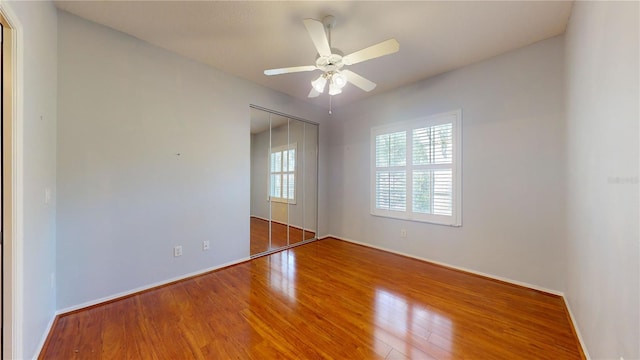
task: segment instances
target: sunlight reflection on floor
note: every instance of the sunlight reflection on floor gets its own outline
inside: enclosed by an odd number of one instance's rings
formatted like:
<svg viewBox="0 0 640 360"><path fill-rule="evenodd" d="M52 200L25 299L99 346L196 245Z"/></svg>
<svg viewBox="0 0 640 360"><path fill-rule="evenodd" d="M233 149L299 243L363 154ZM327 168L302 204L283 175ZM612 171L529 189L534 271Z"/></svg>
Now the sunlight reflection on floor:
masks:
<svg viewBox="0 0 640 360"><path fill-rule="evenodd" d="M286 296L290 301L296 301L296 262L295 253L291 251L283 251L269 256L269 262L270 266L269 271L269 284L271 288Z"/></svg>
<svg viewBox="0 0 640 360"><path fill-rule="evenodd" d="M451 353L451 342L453 327L451 320L442 314L427 309L424 305L408 300L404 297L384 289L377 288L375 298L375 330L374 334L376 347L382 347L386 344L391 346L397 351L410 358L424 358L426 354L432 354L436 352L443 352ZM439 341L431 346L424 346L432 335L436 335ZM396 358L400 355L392 352Z"/></svg>

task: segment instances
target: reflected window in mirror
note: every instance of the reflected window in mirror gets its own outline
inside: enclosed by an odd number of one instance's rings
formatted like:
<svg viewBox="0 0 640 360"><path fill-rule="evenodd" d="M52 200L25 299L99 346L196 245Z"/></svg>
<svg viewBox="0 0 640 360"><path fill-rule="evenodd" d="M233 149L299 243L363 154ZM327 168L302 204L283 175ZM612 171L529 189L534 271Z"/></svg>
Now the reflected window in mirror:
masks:
<svg viewBox="0 0 640 360"><path fill-rule="evenodd" d="M271 149L270 164L270 197L272 201L294 204L296 203L296 163L297 143L277 147Z"/></svg>

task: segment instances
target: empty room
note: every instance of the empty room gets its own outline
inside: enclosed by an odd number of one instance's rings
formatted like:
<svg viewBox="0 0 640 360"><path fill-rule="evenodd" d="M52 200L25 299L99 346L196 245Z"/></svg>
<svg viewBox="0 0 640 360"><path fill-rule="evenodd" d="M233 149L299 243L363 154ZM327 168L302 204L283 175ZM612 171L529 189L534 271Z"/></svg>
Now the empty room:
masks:
<svg viewBox="0 0 640 360"><path fill-rule="evenodd" d="M640 2L634 1L92 1L1 1L2 52L2 359L640 359L640 90Z"/></svg>

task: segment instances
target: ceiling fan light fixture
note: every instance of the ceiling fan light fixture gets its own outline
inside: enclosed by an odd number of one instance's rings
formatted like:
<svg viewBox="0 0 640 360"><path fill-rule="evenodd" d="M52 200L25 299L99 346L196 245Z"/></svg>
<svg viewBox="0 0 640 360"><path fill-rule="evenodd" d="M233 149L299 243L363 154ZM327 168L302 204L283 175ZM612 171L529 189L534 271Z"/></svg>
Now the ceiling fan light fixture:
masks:
<svg viewBox="0 0 640 360"><path fill-rule="evenodd" d="M327 80L324 73L322 75L313 81L311 83L314 89L319 93L323 93L327 82Z"/></svg>
<svg viewBox="0 0 640 360"><path fill-rule="evenodd" d="M332 74L331 79L331 84L332 84L340 89L341 89L345 86L347 82L345 77L339 72L336 72Z"/></svg>
<svg viewBox="0 0 640 360"><path fill-rule="evenodd" d="M342 93L342 87L338 86L334 81L331 81L329 85L329 95L334 96L332 95L337 95L341 93Z"/></svg>

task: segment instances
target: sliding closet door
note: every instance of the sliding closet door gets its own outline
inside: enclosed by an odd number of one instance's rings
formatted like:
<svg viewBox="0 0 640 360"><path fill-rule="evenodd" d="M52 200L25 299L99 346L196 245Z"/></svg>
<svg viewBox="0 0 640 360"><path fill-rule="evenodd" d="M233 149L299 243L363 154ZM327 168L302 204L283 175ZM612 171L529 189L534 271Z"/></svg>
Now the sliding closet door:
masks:
<svg viewBox="0 0 640 360"><path fill-rule="evenodd" d="M250 109L251 123L251 183L250 196L251 200L250 209L250 255L266 252L270 249L270 223L271 213L270 204L268 200L269 193L268 184L266 180L269 175L269 158L270 142L271 114L260 110Z"/></svg>
<svg viewBox="0 0 640 360"><path fill-rule="evenodd" d="M318 183L318 124L305 123L304 126L303 144L301 150L303 158L304 168L302 179L303 183L304 204L303 227L303 240L315 239L317 235Z"/></svg>
<svg viewBox="0 0 640 360"><path fill-rule="evenodd" d="M293 172L291 168L292 158L295 164L295 149L290 148L289 139L289 119L280 115L271 114L271 130L270 167L269 181L270 187L269 199L271 210L270 227L271 225L271 246L270 250L273 250L288 246L288 232L289 214L288 203L293 193L293 187L290 183Z"/></svg>
<svg viewBox="0 0 640 360"><path fill-rule="evenodd" d="M292 245L303 241L305 194L304 195L305 163L302 149L304 148L304 127L305 123L299 120L289 119L289 148L293 155L289 159L289 169L293 171L289 180L290 194L288 205L289 221L289 244Z"/></svg>
<svg viewBox="0 0 640 360"><path fill-rule="evenodd" d="M251 237L250 255L254 256L274 251L306 241L312 240L316 237L317 219L317 151L318 125L252 106L251 111Z"/></svg>

